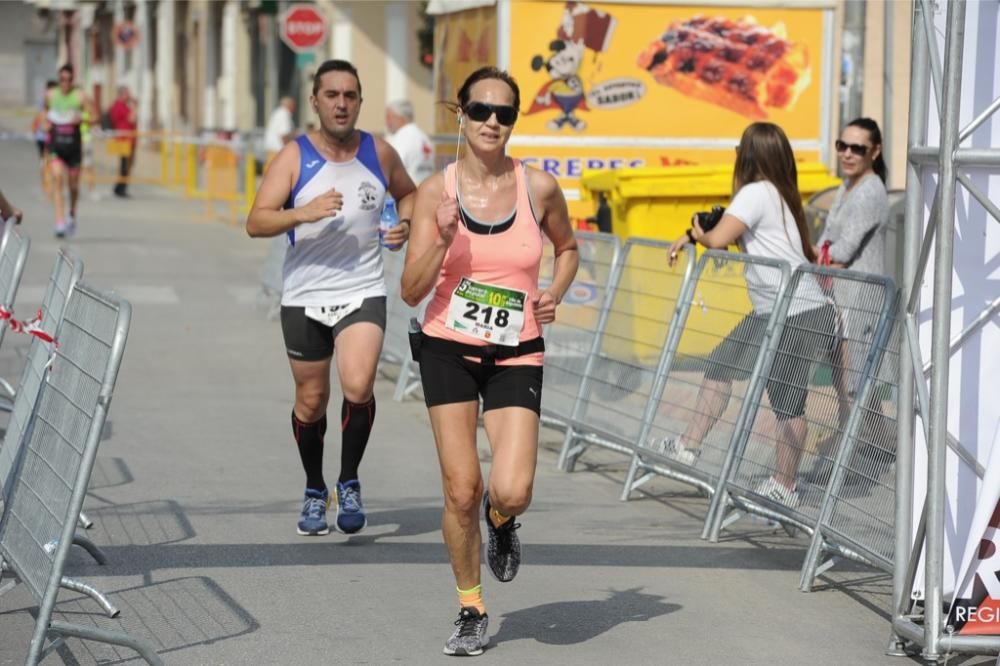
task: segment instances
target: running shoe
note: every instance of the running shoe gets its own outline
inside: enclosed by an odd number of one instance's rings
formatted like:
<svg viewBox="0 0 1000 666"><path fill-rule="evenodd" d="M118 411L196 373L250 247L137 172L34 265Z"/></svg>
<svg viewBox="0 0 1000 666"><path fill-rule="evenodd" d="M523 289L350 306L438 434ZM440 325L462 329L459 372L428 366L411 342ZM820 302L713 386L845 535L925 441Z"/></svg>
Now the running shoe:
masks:
<svg viewBox="0 0 1000 666"><path fill-rule="evenodd" d="M338 482L336 486L337 494L337 506L336 527L338 531L344 534L354 534L361 531L368 523L363 508L360 483L358 480L351 480L343 483Z"/></svg>
<svg viewBox="0 0 1000 666"><path fill-rule="evenodd" d="M457 627L452 635L447 641L443 651L445 655L466 656L476 656L482 654L489 641L487 633L488 621L488 614L480 614L475 607L463 607L460 611L459 617L454 623Z"/></svg>
<svg viewBox="0 0 1000 666"><path fill-rule="evenodd" d="M54 233L57 238L63 238L66 234L67 226L65 221L61 219L57 219L55 225L55 229Z"/></svg>
<svg viewBox="0 0 1000 666"><path fill-rule="evenodd" d="M771 476L755 488L754 492L764 497L793 509L798 508L801 504L801 499L798 492L793 489L789 489Z"/></svg>
<svg viewBox="0 0 1000 666"><path fill-rule="evenodd" d="M700 458L700 448L691 449L687 447L679 440L675 440L671 438L664 438L663 443L663 452L669 457L683 464L690 466L694 466Z"/></svg>
<svg viewBox="0 0 1000 666"><path fill-rule="evenodd" d="M65 230L66 235L71 236L75 234L77 225L75 213L72 213L68 216L66 225Z"/></svg>
<svg viewBox="0 0 1000 666"><path fill-rule="evenodd" d="M305 491L305 495L297 527L298 534L304 536L329 535L329 529L326 519L326 512L330 503L330 494L328 488L321 491L307 488Z"/></svg>
<svg viewBox="0 0 1000 666"><path fill-rule="evenodd" d="M517 574L521 560L521 546L516 531L522 526L512 517L499 527L495 527L490 519L490 506L488 493L486 493L483 500L484 517L486 522L488 534L488 541L486 545L486 560L492 575L500 582L510 582Z"/></svg>

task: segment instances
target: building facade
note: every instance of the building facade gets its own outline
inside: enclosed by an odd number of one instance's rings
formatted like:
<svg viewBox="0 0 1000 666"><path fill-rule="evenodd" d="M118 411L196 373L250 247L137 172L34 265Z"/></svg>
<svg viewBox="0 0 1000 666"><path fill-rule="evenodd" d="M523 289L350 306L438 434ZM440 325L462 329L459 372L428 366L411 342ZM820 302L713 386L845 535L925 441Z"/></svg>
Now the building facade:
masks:
<svg viewBox="0 0 1000 666"><path fill-rule="evenodd" d="M60 63L70 62L77 68L79 81L104 110L111 103L117 85L127 84L139 100L139 128L200 134L205 131L249 131L263 126L282 95L299 100L298 121L303 128L312 120L308 102L312 76L319 63L330 57L352 60L360 71L364 100L359 125L380 133L384 128L384 105L391 100L410 99L416 111L418 124L430 124L433 104L431 69L420 62L417 32L424 22L421 2L321 1L314 3L327 19L327 36L310 58L295 55L279 38L280 18L292 2L262 0L30 0L20 3L0 3L0 36L9 37L0 41L0 61L7 71L25 72L22 78L0 84L0 102L26 106L37 103L46 79L53 78Z"/></svg>

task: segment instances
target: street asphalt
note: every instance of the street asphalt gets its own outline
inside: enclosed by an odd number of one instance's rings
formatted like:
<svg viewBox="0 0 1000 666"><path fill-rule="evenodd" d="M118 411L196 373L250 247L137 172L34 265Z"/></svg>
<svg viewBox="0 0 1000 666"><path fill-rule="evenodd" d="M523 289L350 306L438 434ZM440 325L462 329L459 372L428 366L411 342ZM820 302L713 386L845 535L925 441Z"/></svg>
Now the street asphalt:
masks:
<svg viewBox="0 0 1000 666"><path fill-rule="evenodd" d="M124 362L85 509L96 525L87 534L109 556L108 566L98 566L79 550L72 552L66 572L107 592L123 612L115 621L101 617L92 601L64 590L57 607L57 619L122 629L153 642L168 664L442 664L450 660L440 652L458 611L454 584L439 530L441 499L438 467L426 411L418 400L395 403L388 378L377 383L378 418L361 472L369 525L361 535L302 538L294 531L304 482L289 423L293 388L278 323L267 319L255 301L268 242L248 238L240 226L205 218L204 205L152 186L135 186L131 200L113 198L109 182L82 196L77 236L62 242L53 237L51 208L41 196L33 144L0 141L0 189L26 212L22 229L33 243L14 312L35 311L58 248L67 247L85 261L84 281L126 297L135 307ZM628 460L614 453L588 452L572 475L555 470L560 433L543 429L533 506L520 520L525 562L515 582L499 585L483 572L492 639L481 663L554 664L892 664L918 662L883 656L888 640L889 576L860 566L840 567L824 576L812 594L798 592L799 570L808 541L746 519L714 545L699 538L708 501L685 486L663 480L652 482L628 504L618 499ZM33 625L34 602L22 585L0 599L0 664L22 664ZM72 640L45 660L45 664L140 663L128 649ZM0 353L0 374L16 382L26 347L25 338L8 334ZM326 477L335 478L339 468L339 440L333 427L327 445ZM481 433L480 455L487 473L490 451ZM335 414L341 398L336 389L331 399Z"/></svg>

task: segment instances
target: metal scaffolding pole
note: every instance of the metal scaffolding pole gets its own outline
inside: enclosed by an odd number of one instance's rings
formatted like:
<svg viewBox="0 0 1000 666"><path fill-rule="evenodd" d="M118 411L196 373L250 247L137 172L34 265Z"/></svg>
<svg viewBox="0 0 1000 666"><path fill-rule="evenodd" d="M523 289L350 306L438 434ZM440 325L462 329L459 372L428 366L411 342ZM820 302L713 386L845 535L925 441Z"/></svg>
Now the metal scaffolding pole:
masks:
<svg viewBox="0 0 1000 666"><path fill-rule="evenodd" d="M932 221L937 227L934 262L933 311L930 355L933 366L930 381L930 396L927 504L928 519L926 537L925 572L925 588L924 658L937 660L943 625L943 580L945 535L944 531L946 491L945 482L948 423L948 397L950 370L951 311L954 253L954 227L957 182L954 152L958 145L966 3L959 0L948 5L943 76L943 94L939 162L939 207Z"/></svg>
<svg viewBox="0 0 1000 666"><path fill-rule="evenodd" d="M901 618L909 613L909 599L913 582L908 575L908 562L912 549L913 454L915 427L915 413L914 368L906 335L899 335L899 392L897 424L897 440L895 538L893 588L893 619ZM909 103L908 149L926 145L927 137L929 81L928 44L922 26L923 3L918 1L914 6L912 37L912 58ZM902 304L911 304L910 291L919 289L914 280L921 247L924 212L922 179L923 171L922 166L907 160L903 246ZM892 655L905 656L905 639L894 632L887 652ZM899 315L904 319L915 314L906 306Z"/></svg>

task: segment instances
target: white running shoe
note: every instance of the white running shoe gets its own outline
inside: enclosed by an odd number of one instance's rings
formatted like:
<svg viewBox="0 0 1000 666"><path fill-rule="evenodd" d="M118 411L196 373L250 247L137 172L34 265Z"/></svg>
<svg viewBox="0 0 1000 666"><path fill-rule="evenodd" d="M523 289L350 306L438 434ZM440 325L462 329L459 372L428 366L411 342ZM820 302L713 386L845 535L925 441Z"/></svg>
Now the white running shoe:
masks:
<svg viewBox="0 0 1000 666"><path fill-rule="evenodd" d="M688 466L694 466L699 459L701 451L700 448L691 449L684 446L681 439L664 438L660 443L660 451L666 456Z"/></svg>
<svg viewBox="0 0 1000 666"><path fill-rule="evenodd" d="M754 492L759 495L786 506L793 509L798 508L801 504L801 499L798 493L793 489L789 489L771 476L755 488Z"/></svg>

